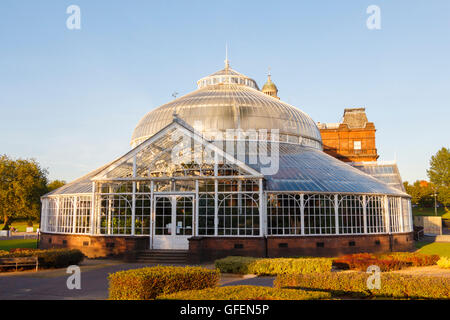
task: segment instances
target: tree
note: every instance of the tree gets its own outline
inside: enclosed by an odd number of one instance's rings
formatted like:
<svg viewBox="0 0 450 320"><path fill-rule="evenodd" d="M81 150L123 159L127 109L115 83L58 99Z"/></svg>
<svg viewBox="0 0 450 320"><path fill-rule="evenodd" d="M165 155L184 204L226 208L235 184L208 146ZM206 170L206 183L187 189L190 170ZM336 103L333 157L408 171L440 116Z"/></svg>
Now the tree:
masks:
<svg viewBox="0 0 450 320"><path fill-rule="evenodd" d="M446 206L450 205L450 149L444 147L435 154L435 155L431 157L430 164L430 168L427 172L430 180L436 187L439 202L440 202Z"/></svg>
<svg viewBox="0 0 450 320"><path fill-rule="evenodd" d="M0 216L3 217L4 229L8 229L13 219L38 219L40 215L40 210L41 206L40 197L47 192L47 170L41 168L35 159L26 160L22 159L13 160L5 155L0 157Z"/></svg>
<svg viewBox="0 0 450 320"><path fill-rule="evenodd" d="M47 192L50 192L61 187L65 185L67 183L63 180L54 180L48 184L47 187Z"/></svg>
<svg viewBox="0 0 450 320"><path fill-rule="evenodd" d="M405 189L408 194L411 195L411 202L422 207L432 206L434 202L433 193L434 195L434 185L425 181L421 181L417 180L412 185L407 182L404 183Z"/></svg>

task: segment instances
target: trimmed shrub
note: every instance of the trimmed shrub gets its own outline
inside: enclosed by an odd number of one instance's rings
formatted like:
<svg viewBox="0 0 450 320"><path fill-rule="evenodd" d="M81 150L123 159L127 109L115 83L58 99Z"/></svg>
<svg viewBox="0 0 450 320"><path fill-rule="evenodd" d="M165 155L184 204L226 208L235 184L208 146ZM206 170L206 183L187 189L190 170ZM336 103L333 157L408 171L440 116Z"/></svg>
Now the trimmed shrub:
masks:
<svg viewBox="0 0 450 320"><path fill-rule="evenodd" d="M52 249L48 250L43 250L36 253L39 260L39 265L43 268L61 268L66 267L72 265L78 265L84 259L84 255L80 250L76 249ZM34 257L35 253L32 253Z"/></svg>
<svg viewBox="0 0 450 320"><path fill-rule="evenodd" d="M164 294L157 297L156 300L308 300L327 299L331 298L331 294L327 292L313 291L308 291L293 289L277 289L268 287L254 286L248 286L243 285L239 286L232 286L211 288L200 290L191 290L178 292L170 294Z"/></svg>
<svg viewBox="0 0 450 320"><path fill-rule="evenodd" d="M276 288L296 288L304 290L320 290L329 291L334 296L380 297L387 298L437 299L450 299L450 278L446 278L425 276L418 276L404 275L395 273L381 274L381 288L369 290L367 286L367 280L370 275L366 273L348 272L332 272L328 273L316 274L295 275L291 274L278 276L274 283Z"/></svg>
<svg viewBox="0 0 450 320"><path fill-rule="evenodd" d="M221 259L215 261L215 267L220 270L220 272L224 273L245 274L249 274L248 266L258 258L248 257L234 256L230 256L225 258Z"/></svg>
<svg viewBox="0 0 450 320"><path fill-rule="evenodd" d="M153 299L162 294L168 294L185 290L202 289L217 286L220 276L219 270L211 270L199 267L183 267L161 266L156 266L117 272L109 275L109 299L114 300L146 300Z"/></svg>
<svg viewBox="0 0 450 320"><path fill-rule="evenodd" d="M450 269L450 258L446 257L442 257L438 260L437 265L441 268Z"/></svg>
<svg viewBox="0 0 450 320"><path fill-rule="evenodd" d="M378 255L367 253L351 254L340 257L333 260L333 265L340 269L347 269L365 271L371 265L377 265L381 271L389 271L398 270L412 266L423 266L434 265L439 260L439 256L435 255L429 255L418 253L399 252L397 253Z"/></svg>
<svg viewBox="0 0 450 320"><path fill-rule="evenodd" d="M11 251L4 255L0 251L0 256L5 258L10 257L10 258L19 257L26 257L33 256L38 257L39 265L40 268L61 268L66 267L72 265L76 265L80 263L84 258L83 254L80 250L76 249L51 249L47 250L31 249L12 249Z"/></svg>
<svg viewBox="0 0 450 320"><path fill-rule="evenodd" d="M327 272L331 271L332 263L332 259L326 258L273 258L275 259L263 258L260 259L248 257L237 257L231 256L217 261L216 260L215 265L221 272L226 273L251 274L255 274L260 276L265 275L273 275L293 273L301 274L317 272Z"/></svg>
<svg viewBox="0 0 450 320"><path fill-rule="evenodd" d="M434 255L419 253L400 252L396 252L388 255L387 256L399 261L407 263L409 266L413 266L417 267L422 266L428 266L435 265L439 259L439 255Z"/></svg>
<svg viewBox="0 0 450 320"><path fill-rule="evenodd" d="M258 275L271 275L288 274L292 273L297 274L318 273L331 271L332 265L332 259L326 258L277 258L275 259L258 259L251 263L248 268L250 273Z"/></svg>

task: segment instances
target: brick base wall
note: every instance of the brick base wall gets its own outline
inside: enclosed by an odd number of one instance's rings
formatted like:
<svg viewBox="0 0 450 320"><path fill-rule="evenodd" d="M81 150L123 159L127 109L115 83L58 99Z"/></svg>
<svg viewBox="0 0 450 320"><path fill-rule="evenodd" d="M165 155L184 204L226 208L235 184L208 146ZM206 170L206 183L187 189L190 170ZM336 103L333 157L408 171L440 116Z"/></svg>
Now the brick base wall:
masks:
<svg viewBox="0 0 450 320"><path fill-rule="evenodd" d="M220 258L232 255L241 256L245 256L262 257L266 256L266 241L264 237L206 237L193 237L189 239L189 262L191 263L210 262Z"/></svg>
<svg viewBox="0 0 450 320"><path fill-rule="evenodd" d="M42 233L40 237L39 248L43 249L56 248L62 248L79 249L89 258L93 258L113 256L119 256L124 258L127 260L133 260L137 251L148 249L149 241L149 237L121 236L98 236L62 234L56 234Z"/></svg>
<svg viewBox="0 0 450 320"><path fill-rule="evenodd" d="M413 233L402 233L404 234L386 235L361 235L312 236L288 236L282 237L270 236L266 238L218 237L194 237L189 239L190 263L196 263L209 261L228 256L282 257L297 256L320 256L329 257L347 254L365 252L380 253L394 251L412 251L414 248Z"/></svg>
<svg viewBox="0 0 450 320"><path fill-rule="evenodd" d="M189 263L209 262L220 258L232 255L241 256L268 257L309 256L337 256L345 254L364 252L410 251L414 249L413 233L408 233L389 235L352 235L346 236L342 235L330 236L296 236L242 237L190 237L189 242ZM40 238L39 247L43 249L54 248L71 248L81 250L87 257L92 258L112 256L120 256L128 260L133 260L137 252L149 248L149 237L123 236L98 236L42 233Z"/></svg>

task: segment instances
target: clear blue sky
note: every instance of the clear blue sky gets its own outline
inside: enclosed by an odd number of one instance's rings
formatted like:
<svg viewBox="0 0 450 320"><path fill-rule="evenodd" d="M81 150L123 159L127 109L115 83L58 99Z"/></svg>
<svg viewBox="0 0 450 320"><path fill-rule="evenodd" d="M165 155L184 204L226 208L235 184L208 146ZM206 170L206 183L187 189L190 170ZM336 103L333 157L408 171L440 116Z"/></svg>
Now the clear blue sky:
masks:
<svg viewBox="0 0 450 320"><path fill-rule="evenodd" d="M393 0L347 1L47 1L1 0L0 8L0 151L13 157L34 158L49 170L51 179L72 180L127 152L133 128L144 114L171 99L174 91L184 94L194 90L198 79L223 67L225 42L229 43L231 67L255 79L261 85L265 82L268 65L272 70L272 77L278 87L281 98L307 112L317 122L339 122L346 107L366 107L369 120L375 122L377 129L377 147L382 160L392 160L396 157L404 180L425 179L430 156L443 146L449 147L450 85L450 1L399 1ZM66 25L66 7L76 3L81 9L81 30L67 30ZM381 30L368 30L366 26L366 9L371 3L381 7Z"/></svg>

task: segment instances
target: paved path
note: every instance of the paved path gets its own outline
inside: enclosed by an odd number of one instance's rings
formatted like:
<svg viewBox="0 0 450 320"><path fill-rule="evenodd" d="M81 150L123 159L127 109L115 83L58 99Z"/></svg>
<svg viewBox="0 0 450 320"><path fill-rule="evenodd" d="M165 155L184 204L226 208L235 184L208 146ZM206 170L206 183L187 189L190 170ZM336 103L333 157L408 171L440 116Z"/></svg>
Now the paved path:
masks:
<svg viewBox="0 0 450 320"><path fill-rule="evenodd" d="M101 299L107 299L108 295L108 274L119 271L139 268L152 265L147 264L129 263L123 263L122 261L106 260L86 260L81 266L81 290L68 290L66 283L67 279L70 275L66 273L66 269L43 270L37 272L29 271L0 273L0 300L14 300L18 299L35 300L52 299L50 300L84 299L92 300ZM258 278L251 278L234 275L223 275L219 285L250 285L273 286L273 278L266 277Z"/></svg>
<svg viewBox="0 0 450 320"><path fill-rule="evenodd" d="M129 264L109 262L102 264L96 264L92 265L88 264L81 266L81 290L68 290L66 283L67 279L70 275L66 273L66 269L45 270L37 272L30 271L20 272L2 273L0 276L0 300L13 299L25 299L29 300L52 299L107 299L108 295L108 283L107 278L108 274L118 271L143 267L145 265L137 264Z"/></svg>

